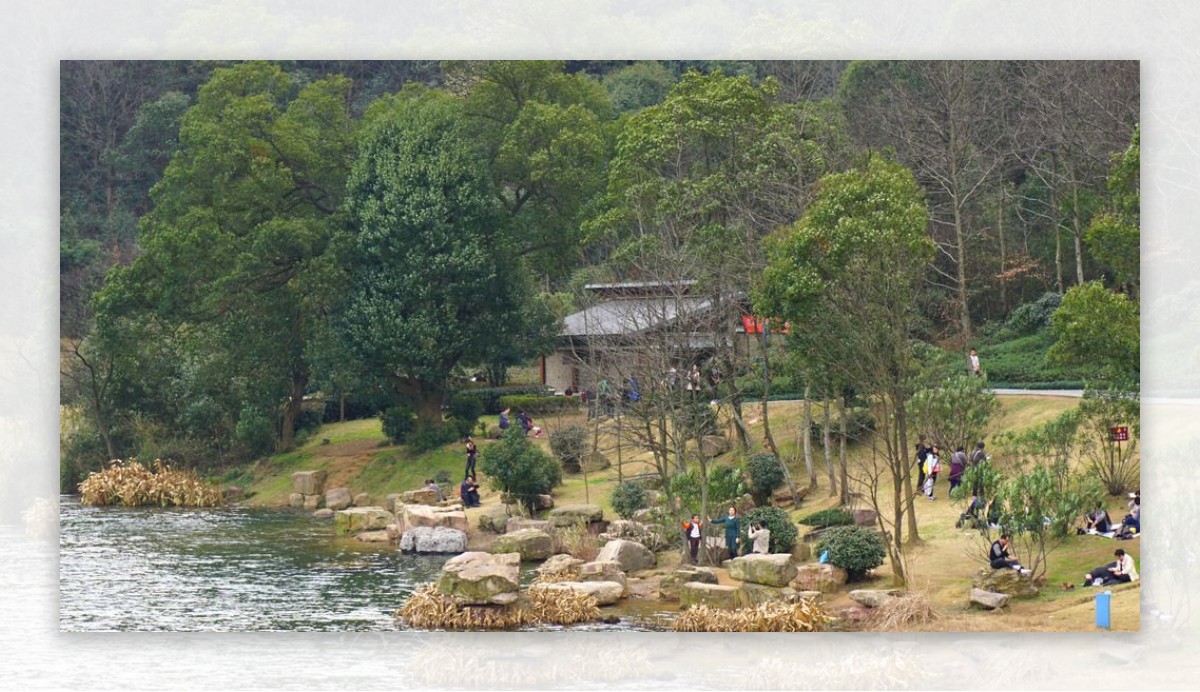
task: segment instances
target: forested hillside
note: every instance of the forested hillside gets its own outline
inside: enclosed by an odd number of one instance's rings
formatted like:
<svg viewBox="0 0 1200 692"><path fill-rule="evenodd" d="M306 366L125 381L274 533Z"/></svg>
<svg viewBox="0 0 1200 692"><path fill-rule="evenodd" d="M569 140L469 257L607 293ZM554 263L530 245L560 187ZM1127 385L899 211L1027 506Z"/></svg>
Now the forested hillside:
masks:
<svg viewBox="0 0 1200 692"><path fill-rule="evenodd" d="M109 457L169 457L194 466L237 464L292 445L323 419L373 415L401 401L432 445L442 439L441 407L477 371L493 384L552 347L558 319L586 305L585 283L693 280L714 299L744 292L763 316L795 318L792 351L859 337L844 320L820 319L832 305L855 306L895 297L830 292L858 281L884 286L902 273L913 292L895 312L905 329L877 334L914 347L913 377L963 369L968 348L979 349L992 381L1137 389L1139 213L1139 64L1130 61L860 62L823 61L205 62L62 62L60 258L64 490ZM837 380L814 358L781 358L776 373L796 389ZM747 397L763 360L726 361L728 398L736 407ZM873 275L869 261L884 251L908 253L885 274ZM853 244L842 238L853 215L864 221ZM799 318L831 330L816 341ZM867 358L848 347L823 357ZM867 379L837 385L868 389Z"/></svg>

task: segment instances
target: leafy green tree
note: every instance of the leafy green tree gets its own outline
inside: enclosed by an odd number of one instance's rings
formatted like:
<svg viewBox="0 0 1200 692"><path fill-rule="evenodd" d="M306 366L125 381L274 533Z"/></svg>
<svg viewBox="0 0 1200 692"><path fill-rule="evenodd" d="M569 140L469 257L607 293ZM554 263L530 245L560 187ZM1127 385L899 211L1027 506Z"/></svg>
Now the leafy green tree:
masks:
<svg viewBox="0 0 1200 692"><path fill-rule="evenodd" d="M603 83L609 94L613 108L618 114L634 111L659 103L664 99L676 81L674 74L660 62L648 61L641 61L627 67L610 72L604 78Z"/></svg>
<svg viewBox="0 0 1200 692"><path fill-rule="evenodd" d="M610 503L619 516L626 520L631 519L636 511L645 508L649 501L649 496L643 484L631 481L626 481L614 487L611 494Z"/></svg>
<svg viewBox="0 0 1200 692"><path fill-rule="evenodd" d="M148 314L166 325L197 332L196 344L209 347L206 364L221 367L211 381L245 382L245 401L233 403L232 413L249 404L274 417L284 402L278 428L281 448L291 447L296 419L311 375L303 353L320 320L313 318L329 300L327 250L350 159L353 129L346 106L347 79L334 77L299 87L276 65L254 62L216 70L181 121L178 149L152 194L156 206L141 220L141 254L128 268L115 268L97 301L105 313L97 319L112 321Z"/></svg>
<svg viewBox="0 0 1200 692"><path fill-rule="evenodd" d="M1047 354L1047 359L1054 364L1078 365L1093 368L1093 384L1113 383L1127 386L1136 385L1140 380L1140 320L1138 304L1126 295L1109 290L1099 280L1073 287L1064 295L1062 303L1052 316L1051 333L1055 340Z"/></svg>
<svg viewBox="0 0 1200 692"><path fill-rule="evenodd" d="M491 479L493 487L514 497L531 513L537 509L537 495L550 493L553 488L561 483L561 467L555 460L531 443L519 429L514 427L507 431L499 442L485 447L480 454L480 471Z"/></svg>
<svg viewBox="0 0 1200 692"><path fill-rule="evenodd" d="M974 442L981 440L986 436L990 419L999 409L999 403L995 395L987 388L983 378L970 375L957 375L939 386L921 390L915 393L910 401L912 425L948 453L960 447L968 450Z"/></svg>
<svg viewBox="0 0 1200 692"><path fill-rule="evenodd" d="M778 487L784 483L784 470L778 458L771 454L754 454L747 460L746 469L751 481L752 493L756 504L761 506L767 504L770 500L771 493Z"/></svg>
<svg viewBox="0 0 1200 692"><path fill-rule="evenodd" d="M1099 481L1089 474L1061 473L1046 465L1038 465L1031 468L1020 469L1000 485L997 492L1000 504L999 523L1001 530L1008 532L1017 548L1017 556L1023 566L1032 570L1035 577L1046 573L1048 556L1065 542L1082 515L1096 506L1102 496Z"/></svg>
<svg viewBox="0 0 1200 692"><path fill-rule="evenodd" d="M1135 128L1129 148L1114 158L1108 181L1109 201L1108 207L1093 218L1085 236L1086 245L1090 253L1103 265L1111 271L1118 285L1125 287L1136 300L1139 293L1140 273L1140 128Z"/></svg>
<svg viewBox="0 0 1200 692"><path fill-rule="evenodd" d="M918 307L928 261L932 260L934 247L926 232L927 217L922 194L911 173L902 166L873 154L862 168L824 177L802 220L770 237L767 250L770 260L755 294L756 312L807 326L790 345L811 349L811 354L842 382L850 383L870 399L877 428L872 443L882 447L860 481L865 484L891 536L888 549L897 581L904 582L902 543L906 517L911 541L918 538L912 510L908 435L909 403L921 365L913 342L922 324ZM885 491L891 496L886 503L879 500Z"/></svg>
<svg viewBox="0 0 1200 692"><path fill-rule="evenodd" d="M532 300L527 274L517 255L519 248L501 203L490 192L486 154L465 126L463 104L447 94L417 89L394 101L390 114L380 115L363 142L348 182L346 208L351 238L342 263L351 283L335 324L348 349L365 370L386 378L398 396L412 406L423 426L440 428L448 378L457 365L484 361L496 342L521 339L546 325L532 322L524 302Z"/></svg>

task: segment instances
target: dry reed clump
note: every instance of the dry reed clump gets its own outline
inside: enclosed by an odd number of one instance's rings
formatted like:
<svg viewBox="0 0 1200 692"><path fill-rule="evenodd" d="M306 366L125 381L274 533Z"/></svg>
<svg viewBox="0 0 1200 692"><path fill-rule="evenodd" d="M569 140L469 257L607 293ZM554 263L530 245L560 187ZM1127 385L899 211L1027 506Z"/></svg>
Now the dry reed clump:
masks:
<svg viewBox="0 0 1200 692"><path fill-rule="evenodd" d="M578 568L560 570L549 572L541 572L537 573L531 583L533 584L578 581L580 577L580 572Z"/></svg>
<svg viewBox="0 0 1200 692"><path fill-rule="evenodd" d="M600 615L596 599L589 594L536 591L529 592L528 607L523 604L507 606L463 606L455 602L453 598L438 591L433 583L428 583L419 588L395 614L414 628L454 630L504 630L537 623L567 625L599 619Z"/></svg>
<svg viewBox="0 0 1200 692"><path fill-rule="evenodd" d="M873 608L863 627L873 631L909 631L915 627L938 619L942 616L933 606L929 594L922 592L909 592L889 599L877 608Z"/></svg>
<svg viewBox="0 0 1200 692"><path fill-rule="evenodd" d="M535 622L567 625L596 620L601 616L596 599L591 595L580 592L552 592L541 590L530 591L531 615Z"/></svg>
<svg viewBox="0 0 1200 692"><path fill-rule="evenodd" d="M109 467L99 472L92 472L79 486L82 504L98 506L121 505L128 507L149 506L209 507L220 505L224 500L222 491L219 487L206 483L192 470L181 470L169 468L160 458L155 460L149 469L133 459L125 461L119 459L109 462Z"/></svg>
<svg viewBox="0 0 1200 692"><path fill-rule="evenodd" d="M556 529L551 532L554 553L565 553L588 562L594 561L600 552L600 546L597 536L589 532L587 526L583 524L574 524L576 525Z"/></svg>
<svg viewBox="0 0 1200 692"><path fill-rule="evenodd" d="M729 610L697 605L682 612L674 621L674 630L681 632L812 632L819 631L833 619L814 601L806 599L796 604L778 603L767 603L754 607Z"/></svg>
<svg viewBox="0 0 1200 692"><path fill-rule="evenodd" d="M472 630L494 630L513 629L528 622L528 612L517 606L460 606L451 597L437 591L433 583L421 586L395 614L405 620L410 626L423 629Z"/></svg>

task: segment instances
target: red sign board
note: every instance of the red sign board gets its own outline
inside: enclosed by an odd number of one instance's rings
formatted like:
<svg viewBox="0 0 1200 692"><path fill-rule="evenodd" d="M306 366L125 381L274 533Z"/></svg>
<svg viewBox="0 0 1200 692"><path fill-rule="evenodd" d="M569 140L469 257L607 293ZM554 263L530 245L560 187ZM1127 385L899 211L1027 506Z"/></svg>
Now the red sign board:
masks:
<svg viewBox="0 0 1200 692"><path fill-rule="evenodd" d="M1111 428L1110 427L1111 440L1115 442L1124 441L1128 441L1129 438L1128 427L1124 426L1116 426Z"/></svg>

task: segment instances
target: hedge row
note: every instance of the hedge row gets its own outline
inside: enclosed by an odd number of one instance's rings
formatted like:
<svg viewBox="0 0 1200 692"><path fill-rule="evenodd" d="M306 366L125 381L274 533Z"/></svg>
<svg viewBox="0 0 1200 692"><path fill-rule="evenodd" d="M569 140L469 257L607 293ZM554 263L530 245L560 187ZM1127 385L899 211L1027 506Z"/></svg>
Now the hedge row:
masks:
<svg viewBox="0 0 1200 692"><path fill-rule="evenodd" d="M520 395L506 395L499 398L499 404L500 410L511 408L514 413L523 410L530 414L550 414L564 412L574 412L582 405L581 400L575 397L555 396Z"/></svg>

